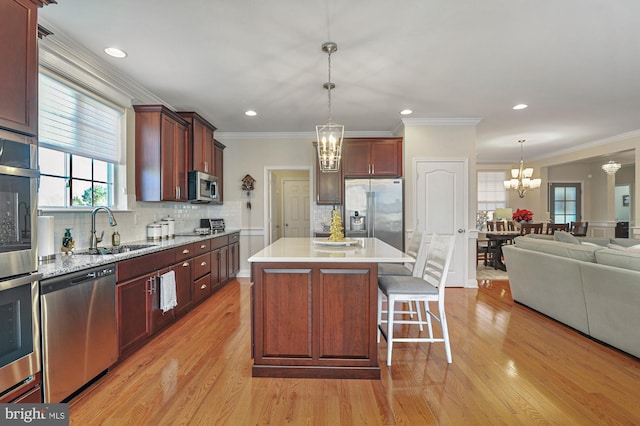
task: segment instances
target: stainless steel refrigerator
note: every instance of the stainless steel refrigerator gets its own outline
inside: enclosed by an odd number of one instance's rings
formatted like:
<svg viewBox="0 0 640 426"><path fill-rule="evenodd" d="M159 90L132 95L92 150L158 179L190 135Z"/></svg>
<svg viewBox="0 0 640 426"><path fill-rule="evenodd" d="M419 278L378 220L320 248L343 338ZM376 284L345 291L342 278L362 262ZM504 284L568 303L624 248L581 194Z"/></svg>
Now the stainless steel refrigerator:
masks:
<svg viewBox="0 0 640 426"><path fill-rule="evenodd" d="M404 220L403 179L397 179L345 179L344 206L345 236L354 238L373 237L377 238L404 252Z"/></svg>

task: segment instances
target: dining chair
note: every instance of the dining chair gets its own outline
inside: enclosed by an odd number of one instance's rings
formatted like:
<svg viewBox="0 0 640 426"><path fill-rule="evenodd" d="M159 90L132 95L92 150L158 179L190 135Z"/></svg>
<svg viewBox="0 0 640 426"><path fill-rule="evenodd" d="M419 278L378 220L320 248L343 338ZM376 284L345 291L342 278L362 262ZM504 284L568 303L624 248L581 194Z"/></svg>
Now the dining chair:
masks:
<svg viewBox="0 0 640 426"><path fill-rule="evenodd" d="M523 235L534 233L535 234L542 234L543 227L543 223L522 223L521 225L520 234Z"/></svg>
<svg viewBox="0 0 640 426"><path fill-rule="evenodd" d="M489 231L493 231L500 232L505 231L505 223L502 221L487 221L487 230Z"/></svg>
<svg viewBox="0 0 640 426"><path fill-rule="evenodd" d="M578 222L580 221L573 222L573 220L570 224L569 231L572 235L577 236L586 236L589 222Z"/></svg>
<svg viewBox="0 0 640 426"><path fill-rule="evenodd" d="M384 337L387 342L387 365L391 366L393 342L426 342L431 343L444 342L447 362L452 364L452 358L444 304L445 284L454 249L455 235L443 236L432 234L422 270L410 276L396 276L390 275L378 277L378 326L377 341L380 342L380 335ZM394 324L416 324L421 326L426 325L428 330L428 337L394 337ZM402 318L394 319L395 315L401 312L394 309L397 302L417 302L419 308L417 320ZM433 333L432 320L439 322L442 330L442 338L435 337ZM438 315L430 310L429 302L437 302ZM387 309L383 312L382 305L385 298L387 302ZM425 320L422 317L421 302L423 303ZM387 325L386 332L383 328L383 323ZM387 314L383 321L383 313Z"/></svg>
<svg viewBox="0 0 640 426"><path fill-rule="evenodd" d="M490 262L490 253L491 255L490 246L490 241L480 233L476 241L476 247L477 267L479 264L481 260L486 267Z"/></svg>
<svg viewBox="0 0 640 426"><path fill-rule="evenodd" d="M415 267L415 263L380 263L378 266L378 276L385 275L390 275L411 276ZM415 259L417 259L419 250L424 243L424 232L420 230L414 230L411 238L405 251L405 253L411 256Z"/></svg>
<svg viewBox="0 0 640 426"><path fill-rule="evenodd" d="M546 234L549 235L554 235L556 231L563 231L567 232L568 230L568 226L570 226L566 223L548 223L546 227Z"/></svg>

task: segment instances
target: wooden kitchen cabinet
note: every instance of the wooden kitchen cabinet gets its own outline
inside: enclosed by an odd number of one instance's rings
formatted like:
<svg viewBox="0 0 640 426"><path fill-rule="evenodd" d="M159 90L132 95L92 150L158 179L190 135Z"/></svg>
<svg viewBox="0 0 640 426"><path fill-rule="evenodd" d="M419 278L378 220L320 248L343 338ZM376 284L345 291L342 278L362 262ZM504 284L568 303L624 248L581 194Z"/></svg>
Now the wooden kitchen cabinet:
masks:
<svg viewBox="0 0 640 426"><path fill-rule="evenodd" d="M223 167L224 149L227 147L215 139L214 141L215 161L215 166L212 174L218 178L218 199L217 203L222 204L224 198L223 193L224 193L223 176Z"/></svg>
<svg viewBox="0 0 640 426"><path fill-rule="evenodd" d="M50 3L50 1L10 0L3 0L0 4L0 67L0 121L0 139L7 139L22 142L37 143L38 104L37 99L38 72L37 19L37 6Z"/></svg>
<svg viewBox="0 0 640 426"><path fill-rule="evenodd" d="M229 278L234 278L238 274L240 267L240 256L239 237L239 233L236 233L229 235L229 251L228 255L229 269Z"/></svg>
<svg viewBox="0 0 640 426"><path fill-rule="evenodd" d="M342 204L343 196L343 165L340 166L338 172L322 172L319 167L317 149L316 151L316 203L320 205L331 205Z"/></svg>
<svg viewBox="0 0 640 426"><path fill-rule="evenodd" d="M136 198L140 201L186 201L188 196L187 179L188 164L187 145L189 124L179 115L162 105L134 105L136 126L136 157L135 161L136 185Z"/></svg>
<svg viewBox="0 0 640 426"><path fill-rule="evenodd" d="M345 138L343 143L342 166L344 177L401 177L403 172L402 169L402 137L394 138Z"/></svg>
<svg viewBox="0 0 640 426"><path fill-rule="evenodd" d="M150 326L147 313L148 309L148 288L151 275L147 274L126 282L117 284L116 288L117 294L117 316L119 347L119 356L121 357L131 352L141 346L150 334Z"/></svg>
<svg viewBox="0 0 640 426"><path fill-rule="evenodd" d="M190 258L173 265L171 269L175 272L177 305L175 310L176 316L183 315L191 309L195 301L192 282L192 262Z"/></svg>
<svg viewBox="0 0 640 426"><path fill-rule="evenodd" d="M196 112L178 112L178 114L186 120L190 125L188 133L189 161L190 170L195 170L216 176L215 171L216 161L215 156L216 152L214 146L214 134L216 127L214 126Z"/></svg>

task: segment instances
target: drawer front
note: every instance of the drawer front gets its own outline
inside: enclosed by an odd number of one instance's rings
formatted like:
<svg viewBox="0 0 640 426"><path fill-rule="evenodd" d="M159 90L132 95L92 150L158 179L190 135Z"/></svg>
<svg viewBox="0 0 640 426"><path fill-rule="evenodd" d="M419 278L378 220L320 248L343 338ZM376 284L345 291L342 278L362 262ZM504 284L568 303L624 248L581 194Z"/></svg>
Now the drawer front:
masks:
<svg viewBox="0 0 640 426"><path fill-rule="evenodd" d="M210 239L206 239L199 242L193 243L193 251L194 251L193 255L194 257L202 254L210 252L211 248L211 243Z"/></svg>
<svg viewBox="0 0 640 426"><path fill-rule="evenodd" d="M224 236L220 237L217 237L210 240L211 242L211 249L213 250L222 247L227 246L229 243L229 236Z"/></svg>
<svg viewBox="0 0 640 426"><path fill-rule="evenodd" d="M194 244L186 244L188 245L183 245L174 249L176 260L176 262L178 262L194 257Z"/></svg>
<svg viewBox="0 0 640 426"><path fill-rule="evenodd" d="M122 282L141 275L164 268L176 263L174 250L165 250L159 252L133 258L117 262L116 267L117 282Z"/></svg>
<svg viewBox="0 0 640 426"><path fill-rule="evenodd" d="M211 254L207 253L196 257L193 262L194 278L199 278L211 272L210 255Z"/></svg>
<svg viewBox="0 0 640 426"><path fill-rule="evenodd" d="M194 297L195 301L199 301L207 297L211 294L210 285L210 275L206 275L194 281Z"/></svg>
<svg viewBox="0 0 640 426"><path fill-rule="evenodd" d="M239 233L234 233L230 235L229 236L229 244L236 243L234 242L239 242Z"/></svg>

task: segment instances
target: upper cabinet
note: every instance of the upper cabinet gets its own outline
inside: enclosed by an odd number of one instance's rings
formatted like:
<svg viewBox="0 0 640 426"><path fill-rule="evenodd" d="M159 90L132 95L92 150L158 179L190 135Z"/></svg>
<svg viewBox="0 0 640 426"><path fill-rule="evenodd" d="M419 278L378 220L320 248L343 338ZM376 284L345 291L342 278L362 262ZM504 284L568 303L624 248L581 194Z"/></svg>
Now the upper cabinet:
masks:
<svg viewBox="0 0 640 426"><path fill-rule="evenodd" d="M316 203L320 205L331 205L342 204L343 172L343 167L340 167L337 172L324 172L320 171L318 156L316 149L315 159L316 157Z"/></svg>
<svg viewBox="0 0 640 426"><path fill-rule="evenodd" d="M195 112L178 112L190 125L188 140L189 150L189 158L188 162L190 170L195 170L219 177L214 172L216 162L214 144L214 133L216 128L204 118Z"/></svg>
<svg viewBox="0 0 640 426"><path fill-rule="evenodd" d="M226 146L218 141L214 139L214 153L215 161L213 170L212 174L218 178L218 203L222 203L224 199L224 191L223 166L224 150Z"/></svg>
<svg viewBox="0 0 640 426"><path fill-rule="evenodd" d="M162 105L134 105L136 134L136 157L135 161L136 185L136 198L140 201L187 201L188 193L187 185L188 157L187 143L189 124L179 115Z"/></svg>
<svg viewBox="0 0 640 426"><path fill-rule="evenodd" d="M345 138L343 143L342 164L343 173L344 177L401 177L403 172L402 169L402 137L391 137L389 138Z"/></svg>
<svg viewBox="0 0 640 426"><path fill-rule="evenodd" d="M7 139L23 142L37 142L37 122L38 118L37 99L38 64L37 37L37 5L48 4L48 2L33 2L29 0L1 0L0 5L0 75L0 139Z"/></svg>

